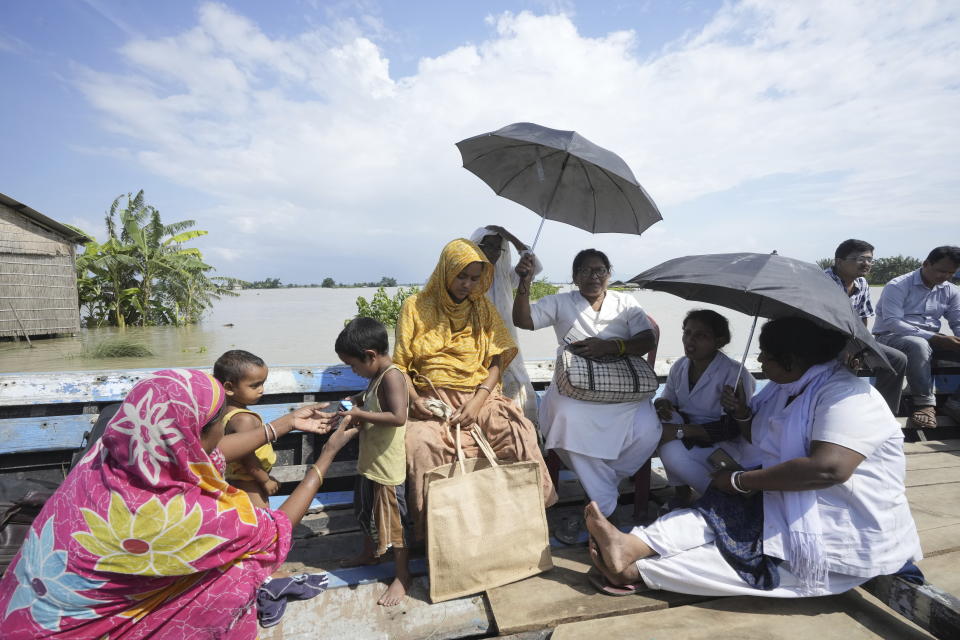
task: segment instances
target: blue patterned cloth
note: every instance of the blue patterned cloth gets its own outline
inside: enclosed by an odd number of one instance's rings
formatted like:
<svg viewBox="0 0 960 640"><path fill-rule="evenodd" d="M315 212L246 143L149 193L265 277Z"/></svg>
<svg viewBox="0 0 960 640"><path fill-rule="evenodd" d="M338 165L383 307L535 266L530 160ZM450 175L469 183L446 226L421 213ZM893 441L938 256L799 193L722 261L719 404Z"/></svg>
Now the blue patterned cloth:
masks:
<svg viewBox="0 0 960 640"><path fill-rule="evenodd" d="M729 495L711 487L692 505L707 521L716 536L714 542L724 559L750 587L761 590L772 590L779 586L780 579L777 567L781 560L763 554L763 503L761 491L749 496Z"/></svg>

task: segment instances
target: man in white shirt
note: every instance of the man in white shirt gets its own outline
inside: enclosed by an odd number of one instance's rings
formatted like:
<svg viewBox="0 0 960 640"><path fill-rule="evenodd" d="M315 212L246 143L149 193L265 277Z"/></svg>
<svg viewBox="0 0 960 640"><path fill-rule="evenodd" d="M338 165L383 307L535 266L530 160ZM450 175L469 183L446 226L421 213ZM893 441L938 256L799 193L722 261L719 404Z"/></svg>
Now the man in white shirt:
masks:
<svg viewBox="0 0 960 640"><path fill-rule="evenodd" d="M941 246L932 250L920 269L895 278L885 285L876 309L878 317L872 330L878 342L895 348L905 353L908 360L906 376L913 396L914 411L909 425L919 429L936 427L936 412L931 363L935 360L960 361L960 288L950 282L960 269L960 246ZM960 422L960 389L942 406L942 412ZM953 336L940 333L941 318L946 318Z"/></svg>

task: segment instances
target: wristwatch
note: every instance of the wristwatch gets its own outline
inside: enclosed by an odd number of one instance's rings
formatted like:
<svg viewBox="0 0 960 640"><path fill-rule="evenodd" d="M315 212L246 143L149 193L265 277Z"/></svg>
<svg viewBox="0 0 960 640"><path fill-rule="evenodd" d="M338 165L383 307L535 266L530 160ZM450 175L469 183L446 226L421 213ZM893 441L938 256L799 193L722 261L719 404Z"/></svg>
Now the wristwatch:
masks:
<svg viewBox="0 0 960 640"><path fill-rule="evenodd" d="M676 430L675 435L676 440L682 440L684 436L684 432L683 425L679 425Z"/></svg>

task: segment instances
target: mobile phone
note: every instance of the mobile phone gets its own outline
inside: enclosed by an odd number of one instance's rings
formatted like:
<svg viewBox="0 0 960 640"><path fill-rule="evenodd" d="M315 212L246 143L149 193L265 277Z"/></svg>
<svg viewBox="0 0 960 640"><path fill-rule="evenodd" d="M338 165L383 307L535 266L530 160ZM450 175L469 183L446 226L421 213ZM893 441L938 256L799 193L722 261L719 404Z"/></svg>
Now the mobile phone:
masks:
<svg viewBox="0 0 960 640"><path fill-rule="evenodd" d="M722 471L738 471L743 470L742 466L727 452L723 448L718 448L706 458L715 472Z"/></svg>
<svg viewBox="0 0 960 640"><path fill-rule="evenodd" d="M353 404L349 399L345 399L340 401L338 410L343 411L348 411L353 408Z"/></svg>

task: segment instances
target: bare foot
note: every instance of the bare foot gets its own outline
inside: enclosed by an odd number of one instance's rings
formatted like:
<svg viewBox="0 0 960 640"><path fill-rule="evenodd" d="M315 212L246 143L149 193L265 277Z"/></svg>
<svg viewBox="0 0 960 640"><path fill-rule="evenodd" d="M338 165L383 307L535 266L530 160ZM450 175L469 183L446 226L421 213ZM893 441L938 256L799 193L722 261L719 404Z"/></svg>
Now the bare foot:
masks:
<svg viewBox="0 0 960 640"><path fill-rule="evenodd" d="M380 563L381 559L371 554L365 553L361 553L360 555L350 558L341 560L339 563L339 568L348 568L362 566L372 566Z"/></svg>
<svg viewBox="0 0 960 640"><path fill-rule="evenodd" d="M638 538L630 534L623 533L613 526L602 513L595 502L591 501L587 506L584 513L587 528L596 545L596 549L607 569L616 574L622 573L627 567L640 558L652 555L652 550Z"/></svg>
<svg viewBox="0 0 960 640"><path fill-rule="evenodd" d="M382 595L378 601L379 605L390 607L400 604L405 598L410 581L409 577L404 580L397 576L388 588Z"/></svg>
<svg viewBox="0 0 960 640"><path fill-rule="evenodd" d="M592 538L589 543L589 552L592 560L597 569L600 571L608 583L617 586L632 584L639 582L641 578L638 569L634 563L630 563L623 572L617 573L608 568L599 552L595 542Z"/></svg>

